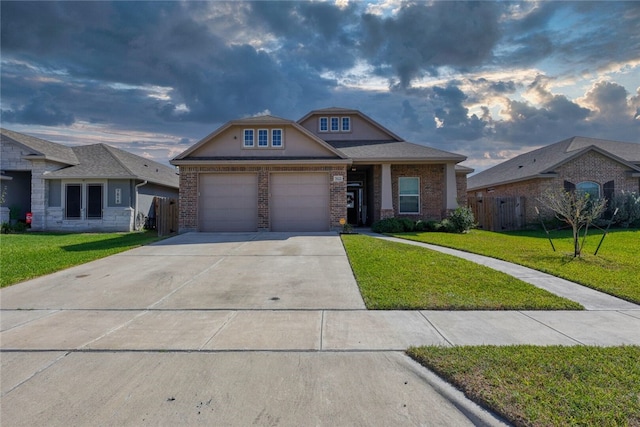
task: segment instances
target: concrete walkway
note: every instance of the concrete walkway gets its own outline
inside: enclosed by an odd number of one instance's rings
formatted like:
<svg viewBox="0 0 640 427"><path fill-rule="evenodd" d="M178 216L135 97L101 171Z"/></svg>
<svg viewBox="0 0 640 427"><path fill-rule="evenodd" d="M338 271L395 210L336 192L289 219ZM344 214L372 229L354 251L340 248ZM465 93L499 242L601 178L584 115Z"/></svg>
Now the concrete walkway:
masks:
<svg viewBox="0 0 640 427"><path fill-rule="evenodd" d="M632 305L590 306L590 311L559 312L531 311L366 311L338 235L328 233L312 234L261 233L223 235L194 232L0 290L1 425L449 425L499 425L503 423L402 353L411 345L539 344L598 345L640 344L640 306Z"/></svg>

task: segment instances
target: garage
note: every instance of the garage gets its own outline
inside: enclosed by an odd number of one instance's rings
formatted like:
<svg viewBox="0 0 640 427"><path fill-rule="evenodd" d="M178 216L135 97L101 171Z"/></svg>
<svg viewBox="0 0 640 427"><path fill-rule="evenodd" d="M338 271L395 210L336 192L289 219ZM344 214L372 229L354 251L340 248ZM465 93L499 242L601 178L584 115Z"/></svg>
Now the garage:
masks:
<svg viewBox="0 0 640 427"><path fill-rule="evenodd" d="M273 173L270 177L270 201L271 231L328 231L330 227L330 194L329 175L325 173Z"/></svg>
<svg viewBox="0 0 640 427"><path fill-rule="evenodd" d="M258 220L257 197L258 187L256 174L201 174L199 178L199 214L198 219L199 231L210 232L228 232L257 231Z"/></svg>

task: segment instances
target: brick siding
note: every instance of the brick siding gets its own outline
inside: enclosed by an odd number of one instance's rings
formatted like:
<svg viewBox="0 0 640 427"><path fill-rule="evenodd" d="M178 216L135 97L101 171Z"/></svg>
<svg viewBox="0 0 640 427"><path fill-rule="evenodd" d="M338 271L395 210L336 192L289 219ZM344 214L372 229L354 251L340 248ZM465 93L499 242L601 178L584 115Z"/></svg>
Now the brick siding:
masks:
<svg viewBox="0 0 640 427"><path fill-rule="evenodd" d="M256 173L258 177L258 230L270 230L269 183L269 175L274 172L325 172L329 174L330 196L330 228L336 230L341 229L340 219L347 216L346 198L347 178L346 165L327 166L224 166L180 166L179 218L179 232L198 231L198 177L200 173L222 173L245 172ZM334 182L334 176L343 176L342 182Z"/></svg>

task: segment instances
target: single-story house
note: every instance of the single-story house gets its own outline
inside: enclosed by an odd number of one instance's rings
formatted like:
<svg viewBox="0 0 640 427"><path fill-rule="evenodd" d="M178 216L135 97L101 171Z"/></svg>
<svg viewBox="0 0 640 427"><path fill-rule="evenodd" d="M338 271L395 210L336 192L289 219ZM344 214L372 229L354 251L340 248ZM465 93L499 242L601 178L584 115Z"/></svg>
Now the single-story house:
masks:
<svg viewBox="0 0 640 427"><path fill-rule="evenodd" d="M11 214L24 222L27 213L32 213L31 226L32 230L65 231L131 231L143 225L146 217L153 214L153 200L156 196L177 198L179 183L177 171L173 168L104 144L97 144L70 147L1 128L1 185L6 188L2 222Z"/></svg>
<svg viewBox="0 0 640 427"><path fill-rule="evenodd" d="M539 221L535 208L544 213L542 206L536 199L549 190L578 190L591 193L595 197L603 197L609 200L621 191L640 192L640 143L622 142L576 136L515 157L470 177L468 181L468 199L472 205L484 200L485 206L511 206L515 211L516 219L510 227L500 226L500 220L487 218L485 228L494 230L515 228Z"/></svg>
<svg viewBox="0 0 640 427"><path fill-rule="evenodd" d="M466 203L466 175L473 170L459 165L467 157L406 141L359 111L341 108L329 108L310 112L297 122L268 115L229 121L170 161L180 169L179 231L324 231L341 229L344 221L354 226L367 225L386 217L408 217L414 219L440 219L457 206L459 199Z"/></svg>

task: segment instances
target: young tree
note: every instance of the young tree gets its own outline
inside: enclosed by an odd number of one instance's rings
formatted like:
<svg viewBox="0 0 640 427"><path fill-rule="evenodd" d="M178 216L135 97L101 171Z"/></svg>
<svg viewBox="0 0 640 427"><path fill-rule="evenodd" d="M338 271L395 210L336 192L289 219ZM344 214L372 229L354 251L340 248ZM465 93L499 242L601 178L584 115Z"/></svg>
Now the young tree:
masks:
<svg viewBox="0 0 640 427"><path fill-rule="evenodd" d="M568 224L572 227L574 247L574 257L581 256L582 247L584 244L589 225L603 214L606 208L607 200L603 198L595 200L591 198L590 193L575 191L546 191L538 200L543 206L554 212L556 218ZM581 244L580 240L580 232L584 227L584 233Z"/></svg>

